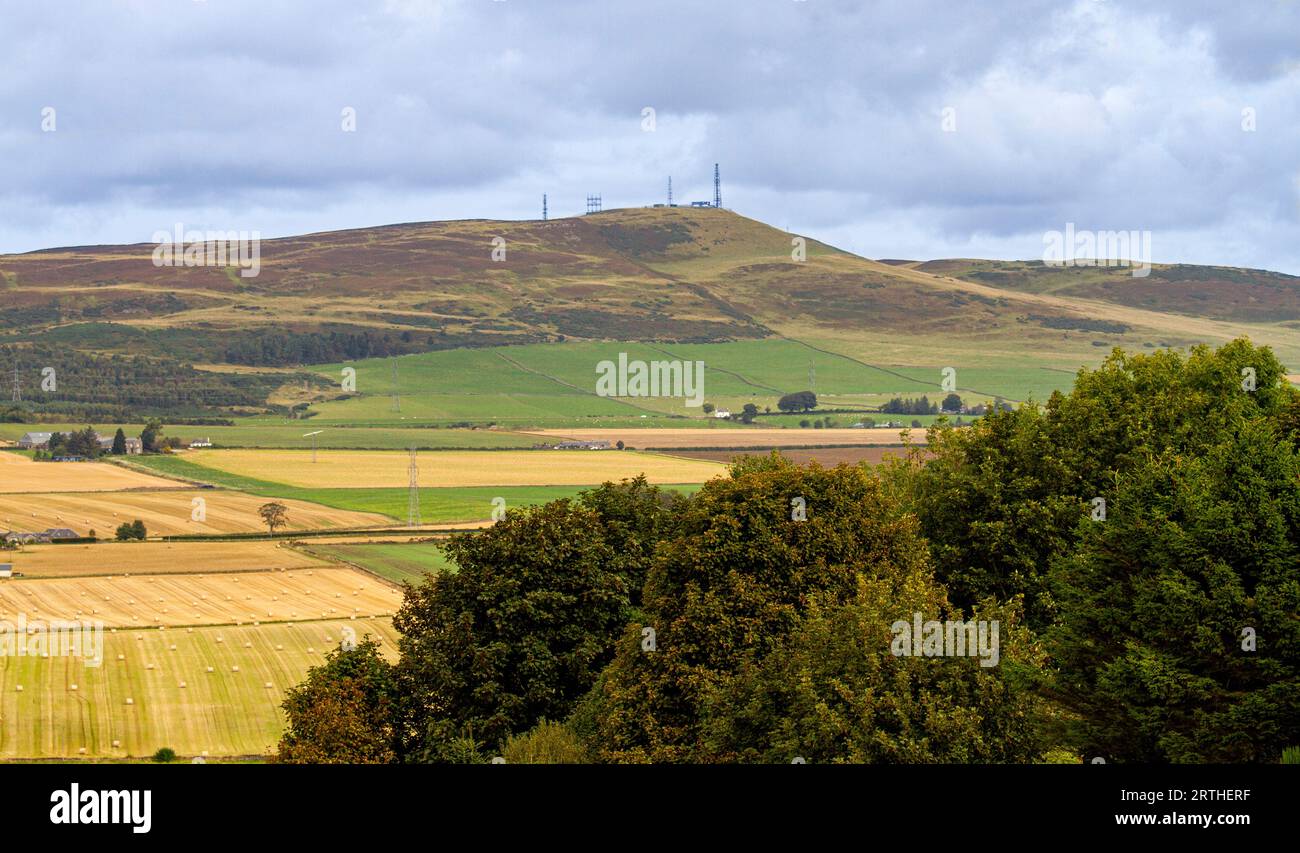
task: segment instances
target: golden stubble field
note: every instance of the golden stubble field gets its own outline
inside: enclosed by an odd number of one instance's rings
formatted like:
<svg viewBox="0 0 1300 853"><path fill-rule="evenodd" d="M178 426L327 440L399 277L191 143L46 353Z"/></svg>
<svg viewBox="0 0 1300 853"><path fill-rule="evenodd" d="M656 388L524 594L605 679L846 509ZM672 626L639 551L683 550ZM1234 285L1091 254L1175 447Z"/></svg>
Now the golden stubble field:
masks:
<svg viewBox="0 0 1300 853"><path fill-rule="evenodd" d="M122 759L149 755L165 745L183 756L265 756L273 750L285 726L281 706L288 689L304 681L309 667L324 664L327 652L338 647L348 631L357 641L368 635L380 641L382 651L392 660L397 636L389 619L346 620L196 628L192 630L108 630L103 633L102 664L90 667L82 657L0 655L0 758Z"/></svg>
<svg viewBox="0 0 1300 853"><path fill-rule="evenodd" d="M40 531L51 527L67 527L84 536L92 528L100 538L111 537L119 524L139 519L144 522L150 536L168 535L256 532L267 530L257 511L261 506L273 500L287 506L288 530L312 530L330 528L353 528L391 525L392 519L377 514L338 509L295 500L261 497L220 489L176 489L165 491L87 492L27 494L0 494L0 529Z"/></svg>
<svg viewBox="0 0 1300 853"><path fill-rule="evenodd" d="M700 483L724 472L724 467L712 462L614 450L538 451L430 451L417 456L420 487L591 485L645 474L650 483ZM187 461L236 474L307 488L380 487L407 487L409 458L406 452L321 450L315 464L310 451L286 450L203 450L187 455Z"/></svg>
<svg viewBox="0 0 1300 853"><path fill-rule="evenodd" d="M27 545L18 551L5 553L3 562L11 563L16 571L30 578L70 577L90 575L211 573L324 567L328 565L276 541L259 541L113 542L61 545Z"/></svg>
<svg viewBox="0 0 1300 853"><path fill-rule="evenodd" d="M0 620L74 620L102 621L106 627L146 629L150 628L245 623L390 616L402 602L401 590L355 568L331 568L284 571L138 576L69 577L33 580L15 579L0 581Z"/></svg>
<svg viewBox="0 0 1300 853"><path fill-rule="evenodd" d="M100 462L36 462L25 456L11 452L1 452L0 457L0 493L65 492L88 492L146 488L150 489L173 488L179 486L176 482L119 466Z"/></svg>

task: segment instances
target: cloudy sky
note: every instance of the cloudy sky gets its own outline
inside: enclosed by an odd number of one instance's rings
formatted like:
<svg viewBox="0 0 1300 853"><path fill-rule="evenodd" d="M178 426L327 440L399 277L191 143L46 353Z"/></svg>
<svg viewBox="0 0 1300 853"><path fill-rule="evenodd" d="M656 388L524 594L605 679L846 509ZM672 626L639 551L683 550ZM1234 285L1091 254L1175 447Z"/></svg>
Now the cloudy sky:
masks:
<svg viewBox="0 0 1300 853"><path fill-rule="evenodd" d="M93 0L39 3L0 0L0 253L95 243L141 242L181 221L186 227L258 230L266 237L407 221L466 218L537 219L546 192L553 217L582 213L586 193L601 193L606 208L662 202L670 173L678 201L712 198L712 163L721 162L724 207L871 257L1042 257L1046 230L1150 230L1154 260L1251 266L1300 274L1300 0L1017 0L311 0Z"/></svg>

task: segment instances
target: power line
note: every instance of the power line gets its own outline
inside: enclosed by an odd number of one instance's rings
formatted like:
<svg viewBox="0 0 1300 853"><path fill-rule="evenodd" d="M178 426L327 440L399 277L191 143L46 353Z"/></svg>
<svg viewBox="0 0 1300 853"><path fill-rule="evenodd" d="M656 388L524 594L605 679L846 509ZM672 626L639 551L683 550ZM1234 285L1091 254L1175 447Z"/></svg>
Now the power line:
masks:
<svg viewBox="0 0 1300 853"><path fill-rule="evenodd" d="M413 445L409 450L409 465L408 469L409 479L408 518L408 527L413 528L420 524L420 517L418 475L419 471L416 459L417 450Z"/></svg>

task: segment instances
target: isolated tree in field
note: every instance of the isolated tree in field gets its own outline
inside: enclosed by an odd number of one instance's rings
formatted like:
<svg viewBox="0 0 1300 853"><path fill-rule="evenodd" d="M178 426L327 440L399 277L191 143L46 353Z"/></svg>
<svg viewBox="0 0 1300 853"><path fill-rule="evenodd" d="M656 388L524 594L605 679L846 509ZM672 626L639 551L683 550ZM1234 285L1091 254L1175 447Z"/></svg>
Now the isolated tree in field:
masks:
<svg viewBox="0 0 1300 853"><path fill-rule="evenodd" d="M708 415L712 414L715 410L714 404L706 402L702 405L702 410L704 414Z"/></svg>
<svg viewBox="0 0 1300 853"><path fill-rule="evenodd" d="M943 400L941 406L941 411L949 413L961 413L963 406L963 402L961 397L954 393L950 393Z"/></svg>
<svg viewBox="0 0 1300 853"><path fill-rule="evenodd" d="M286 713L286 726L274 759L278 763L375 764L393 763L398 760L398 710L399 698L393 666L382 656L375 641L367 636L350 651L336 649L330 652L324 665L310 668L305 682L289 690L282 706Z"/></svg>
<svg viewBox="0 0 1300 853"><path fill-rule="evenodd" d="M260 507L258 511L264 522L268 527L270 535L274 535L276 529L287 525L287 507L281 503L271 502Z"/></svg>
<svg viewBox="0 0 1300 853"><path fill-rule="evenodd" d="M756 405L752 403L747 403L743 406L741 418L742 422L750 425L758 414L758 409Z"/></svg>
<svg viewBox="0 0 1300 853"><path fill-rule="evenodd" d="M127 452L126 441L126 437L123 429L119 427L116 432L113 441L111 451L112 455L125 455Z"/></svg>
<svg viewBox="0 0 1300 853"><path fill-rule="evenodd" d="M777 405L779 410L785 412L801 412L813 410L817 405L816 395L811 391L801 391L782 396L778 401Z"/></svg>
<svg viewBox="0 0 1300 853"><path fill-rule="evenodd" d="M125 523L119 525L115 532L115 538L119 541L127 541L138 540L142 541L146 538L147 532L143 521L138 519L133 522Z"/></svg>

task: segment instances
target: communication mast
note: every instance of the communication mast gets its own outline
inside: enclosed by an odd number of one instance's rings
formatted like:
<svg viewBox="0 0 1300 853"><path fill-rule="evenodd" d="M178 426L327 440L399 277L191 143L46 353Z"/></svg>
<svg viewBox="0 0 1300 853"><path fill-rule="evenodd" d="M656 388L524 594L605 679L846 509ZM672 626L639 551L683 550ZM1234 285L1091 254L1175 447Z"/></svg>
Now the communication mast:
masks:
<svg viewBox="0 0 1300 853"><path fill-rule="evenodd" d="M548 216L547 195L543 193L543 204L542 217L543 221L548 220Z"/></svg>
<svg viewBox="0 0 1300 853"><path fill-rule="evenodd" d="M602 200L600 195L587 195L587 213L589 214L599 212L601 211Z"/></svg>
<svg viewBox="0 0 1300 853"><path fill-rule="evenodd" d="M716 208L721 208L720 176L719 165L715 162L714 189L714 202L713 206Z"/></svg>

